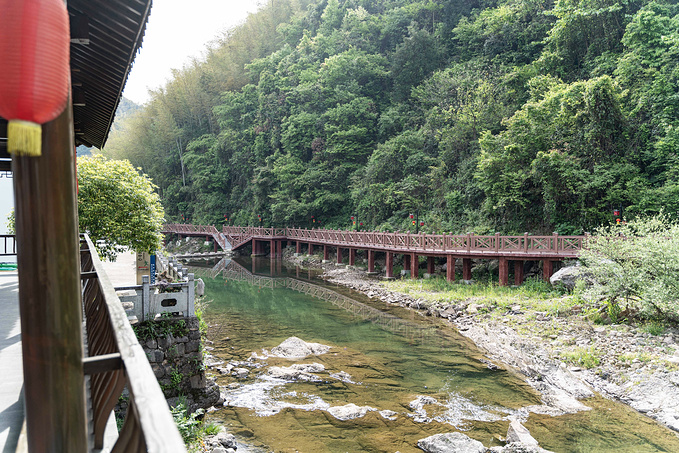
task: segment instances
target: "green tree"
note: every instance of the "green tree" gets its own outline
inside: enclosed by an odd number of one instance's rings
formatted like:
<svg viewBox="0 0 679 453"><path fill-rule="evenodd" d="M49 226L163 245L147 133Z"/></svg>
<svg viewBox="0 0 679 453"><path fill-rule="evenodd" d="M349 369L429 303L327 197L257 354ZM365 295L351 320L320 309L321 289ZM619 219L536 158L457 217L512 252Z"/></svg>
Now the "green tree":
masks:
<svg viewBox="0 0 679 453"><path fill-rule="evenodd" d="M128 247L139 252L153 252L160 247L162 238L160 231L164 220L164 211L155 192L156 187L146 174L141 174L127 161L107 160L102 155L78 159L78 210L80 231L90 235L102 259L115 260L117 253L124 251Z"/></svg>

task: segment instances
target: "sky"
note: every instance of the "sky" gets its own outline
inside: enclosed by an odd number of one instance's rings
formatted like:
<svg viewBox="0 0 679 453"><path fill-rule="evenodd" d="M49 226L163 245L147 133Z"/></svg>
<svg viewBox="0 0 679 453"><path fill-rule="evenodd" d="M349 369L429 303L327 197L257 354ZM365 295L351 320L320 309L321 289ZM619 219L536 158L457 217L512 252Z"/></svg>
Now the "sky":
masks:
<svg viewBox="0 0 679 453"><path fill-rule="evenodd" d="M254 13L265 0L193 0L189 2L182 0L154 0L142 46L136 58L123 93L124 96L138 104L143 104L149 100L148 88L155 89L164 85L171 77L171 69L180 69L194 57L201 59L208 43L221 36L223 32L243 22L249 13Z"/></svg>

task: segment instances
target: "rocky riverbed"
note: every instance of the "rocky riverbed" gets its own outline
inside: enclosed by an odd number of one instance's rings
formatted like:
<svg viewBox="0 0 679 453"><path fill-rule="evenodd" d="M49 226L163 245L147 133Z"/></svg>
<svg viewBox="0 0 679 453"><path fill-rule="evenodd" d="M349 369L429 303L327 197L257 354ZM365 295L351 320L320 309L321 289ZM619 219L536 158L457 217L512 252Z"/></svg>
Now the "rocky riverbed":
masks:
<svg viewBox="0 0 679 453"><path fill-rule="evenodd" d="M625 403L675 431L679 431L679 331L675 328L667 329L660 335L653 335L637 327L623 324L597 325L588 320L578 305L557 313L533 310L519 302L506 309L478 297L462 301L437 302L388 289L381 281L366 276L365 272L353 268L324 264L324 276L328 281L345 286L382 301L416 310L422 315L443 318L487 352L490 363L503 363L524 375L529 383L543 394L543 406L534 408L535 412L557 415L587 409L579 400L592 396L594 392Z"/></svg>

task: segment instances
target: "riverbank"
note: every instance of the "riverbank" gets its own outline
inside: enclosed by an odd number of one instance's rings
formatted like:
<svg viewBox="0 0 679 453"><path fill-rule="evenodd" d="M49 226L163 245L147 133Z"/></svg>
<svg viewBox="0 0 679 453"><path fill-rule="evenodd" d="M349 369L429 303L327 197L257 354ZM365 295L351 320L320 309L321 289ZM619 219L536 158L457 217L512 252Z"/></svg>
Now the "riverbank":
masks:
<svg viewBox="0 0 679 453"><path fill-rule="evenodd" d="M587 410L586 399L595 393L624 403L675 431L679 430L679 330L620 324L594 324L589 314L574 296L566 295L538 301L531 300L517 291L517 295L499 298L484 295L453 299L444 292L437 292L413 282L385 282L368 277L364 271L352 267L323 264L316 257L289 257L292 263L324 268L324 279L360 292L370 297L415 310L422 315L443 318L486 352L489 366L505 366L522 374L530 385L543 394L543 405L530 408L534 412L555 415Z"/></svg>

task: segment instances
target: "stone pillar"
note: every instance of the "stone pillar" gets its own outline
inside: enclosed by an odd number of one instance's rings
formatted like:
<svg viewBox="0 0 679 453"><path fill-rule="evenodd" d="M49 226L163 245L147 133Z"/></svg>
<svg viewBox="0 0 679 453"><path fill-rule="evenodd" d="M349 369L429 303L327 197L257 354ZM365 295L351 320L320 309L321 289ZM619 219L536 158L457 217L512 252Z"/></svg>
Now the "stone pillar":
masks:
<svg viewBox="0 0 679 453"><path fill-rule="evenodd" d="M520 260L516 260L515 262L514 260L514 282L516 286L518 286L522 284L524 279L524 261Z"/></svg>
<svg viewBox="0 0 679 453"><path fill-rule="evenodd" d="M415 253L411 253L411 278L415 279L418 278L419 258Z"/></svg>
<svg viewBox="0 0 679 453"><path fill-rule="evenodd" d="M431 275L435 274L434 273L434 257L429 256L428 258L427 256L427 273Z"/></svg>
<svg viewBox="0 0 679 453"><path fill-rule="evenodd" d="M552 277L554 266L554 262L548 259L544 259L546 260L543 260L543 279L548 282L549 282L551 275Z"/></svg>
<svg viewBox="0 0 679 453"><path fill-rule="evenodd" d="M463 280L471 280L472 278L472 262L471 258L463 258Z"/></svg>
<svg viewBox="0 0 679 453"><path fill-rule="evenodd" d="M342 250L338 245L337 250L337 264L342 264Z"/></svg>
<svg viewBox="0 0 679 453"><path fill-rule="evenodd" d="M455 281L455 270L456 258L452 255L448 255L447 258L447 268L446 266L447 281L451 281L449 282Z"/></svg>
<svg viewBox="0 0 679 453"><path fill-rule="evenodd" d="M356 250L357 249L352 248L350 248L349 251L349 265L353 266L354 264L355 266Z"/></svg>
<svg viewBox="0 0 679 453"><path fill-rule="evenodd" d="M499 286L508 286L509 272L509 265L507 257L499 257Z"/></svg>
<svg viewBox="0 0 679 453"><path fill-rule="evenodd" d="M391 252L386 252L386 266L385 264L386 270L386 278L393 278L393 260L394 254Z"/></svg>
<svg viewBox="0 0 679 453"><path fill-rule="evenodd" d="M368 255L368 272L370 273L374 273L375 271L375 265L374 267L375 261L375 251L370 249L367 251Z"/></svg>

